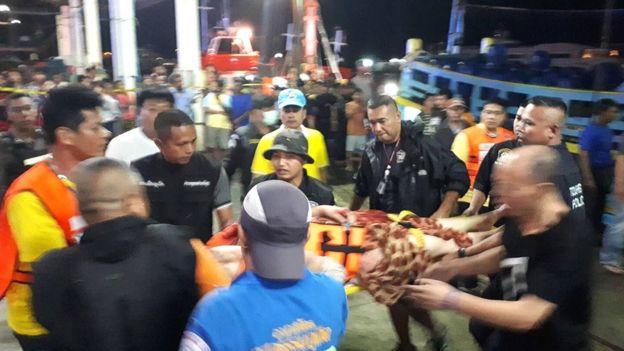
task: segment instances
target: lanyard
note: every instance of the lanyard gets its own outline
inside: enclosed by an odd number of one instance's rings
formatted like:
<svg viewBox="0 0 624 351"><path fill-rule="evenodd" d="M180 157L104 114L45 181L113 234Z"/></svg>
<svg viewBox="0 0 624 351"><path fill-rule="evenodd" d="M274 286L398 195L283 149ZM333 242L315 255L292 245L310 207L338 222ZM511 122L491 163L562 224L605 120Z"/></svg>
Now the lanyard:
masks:
<svg viewBox="0 0 624 351"><path fill-rule="evenodd" d="M390 156L387 161L387 165L385 170L384 173L383 178L379 183L376 190L379 195L384 195L388 178L390 174L390 171L394 157L399 147L400 143L400 139L398 140L397 140L396 144ZM384 152L386 157L388 157L387 153L384 145Z"/></svg>
<svg viewBox="0 0 624 351"><path fill-rule="evenodd" d="M386 169L384 173L384 181L387 181L387 178L389 175L393 160L400 145L400 138L398 139L396 143L394 148L389 158L384 146L384 153L387 159L387 165Z"/></svg>

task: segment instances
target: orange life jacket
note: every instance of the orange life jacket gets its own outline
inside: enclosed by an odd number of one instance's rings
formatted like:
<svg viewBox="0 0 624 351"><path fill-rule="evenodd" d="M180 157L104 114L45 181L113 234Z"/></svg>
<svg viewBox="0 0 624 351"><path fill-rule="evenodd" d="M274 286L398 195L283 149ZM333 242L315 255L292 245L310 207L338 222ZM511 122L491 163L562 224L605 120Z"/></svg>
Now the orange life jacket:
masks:
<svg viewBox="0 0 624 351"><path fill-rule="evenodd" d="M76 244L76 236L82 232L84 225L79 212L77 199L74 192L69 189L58 177L45 161L36 164L30 169L15 180L6 192L2 208L0 212L0 298L4 296L12 281L29 284L32 280L32 273L17 270L19 260L17 247L7 217L7 204L13 196L21 192L28 191L34 193L63 230L68 245Z"/></svg>
<svg viewBox="0 0 624 351"><path fill-rule="evenodd" d="M343 265L346 269L346 282L357 274L360 264L361 255L364 251L362 245L367 228L361 227L351 227L348 233L342 225L328 224L322 224L311 222L308 233L309 237L305 249L313 252L320 256L325 256L330 257ZM209 248L222 245L235 245L238 240L238 228L236 223L225 228L220 232L214 234L213 237L205 244Z"/></svg>
<svg viewBox="0 0 624 351"><path fill-rule="evenodd" d="M309 226L308 239L305 249L316 253L317 255L330 257L343 265L346 270L345 282L354 277L358 272L360 264L361 256L365 251L362 247L367 229L364 227L352 227L347 230L342 225L328 224L321 224L312 222Z"/></svg>
<svg viewBox="0 0 624 351"><path fill-rule="evenodd" d="M496 137L488 136L487 131L477 126L466 128L463 132L467 136L469 143L469 157L466 165L470 179L471 187L474 186L474 182L481 162L488 152L489 150L494 144L513 139L515 135L511 131L499 127L497 130Z"/></svg>

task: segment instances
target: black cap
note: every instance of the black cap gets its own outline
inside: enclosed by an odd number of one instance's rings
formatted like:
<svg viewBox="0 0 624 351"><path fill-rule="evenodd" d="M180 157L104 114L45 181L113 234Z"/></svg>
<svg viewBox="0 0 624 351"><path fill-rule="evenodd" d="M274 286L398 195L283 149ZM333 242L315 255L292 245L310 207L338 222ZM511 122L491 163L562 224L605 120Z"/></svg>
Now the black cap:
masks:
<svg viewBox="0 0 624 351"><path fill-rule="evenodd" d="M265 159L270 160L274 152L281 151L298 155L302 157L308 163L314 163L314 159L308 154L308 141L301 131L290 129L284 129L274 139L272 147L265 151L263 155Z"/></svg>

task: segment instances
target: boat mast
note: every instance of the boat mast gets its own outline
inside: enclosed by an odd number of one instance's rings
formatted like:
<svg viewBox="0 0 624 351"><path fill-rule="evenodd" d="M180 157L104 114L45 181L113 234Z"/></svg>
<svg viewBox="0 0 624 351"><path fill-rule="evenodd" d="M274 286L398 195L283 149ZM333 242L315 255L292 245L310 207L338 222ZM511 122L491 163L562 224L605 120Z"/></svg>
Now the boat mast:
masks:
<svg viewBox="0 0 624 351"><path fill-rule="evenodd" d="M446 53L459 53L460 48L462 43L464 32L464 18L466 7L466 0L453 0L450 20L449 25L448 37L447 44Z"/></svg>

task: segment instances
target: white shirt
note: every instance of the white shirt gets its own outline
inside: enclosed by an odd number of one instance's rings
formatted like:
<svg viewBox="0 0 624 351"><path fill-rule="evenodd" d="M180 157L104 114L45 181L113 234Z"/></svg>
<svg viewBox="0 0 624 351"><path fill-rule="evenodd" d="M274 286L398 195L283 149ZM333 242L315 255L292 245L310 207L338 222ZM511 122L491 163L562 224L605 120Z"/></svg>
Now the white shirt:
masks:
<svg viewBox="0 0 624 351"><path fill-rule="evenodd" d="M113 121L120 117L121 115L119 104L114 98L108 95L101 96L103 103L99 109L100 115L102 118L102 122L104 123L108 122Z"/></svg>
<svg viewBox="0 0 624 351"><path fill-rule="evenodd" d="M154 141L146 136L139 126L112 139L109 144L106 151L106 157L114 158L126 162L128 165L132 162L139 159L160 152Z"/></svg>

